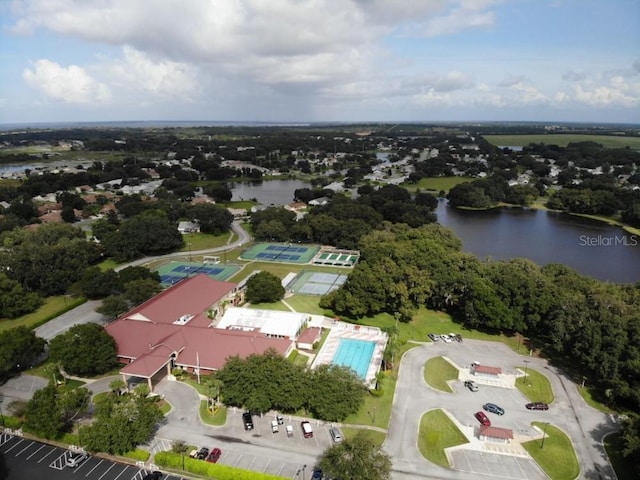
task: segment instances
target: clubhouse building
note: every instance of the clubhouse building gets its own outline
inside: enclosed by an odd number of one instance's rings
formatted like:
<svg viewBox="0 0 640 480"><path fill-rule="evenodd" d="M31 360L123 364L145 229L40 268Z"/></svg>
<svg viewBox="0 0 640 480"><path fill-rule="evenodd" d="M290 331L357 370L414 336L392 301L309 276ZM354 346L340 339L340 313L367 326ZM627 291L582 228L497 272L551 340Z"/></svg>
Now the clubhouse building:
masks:
<svg viewBox="0 0 640 480"><path fill-rule="evenodd" d="M201 274L183 280L174 285L120 317L106 327L107 332L116 340L118 360L125 365L120 371L126 384L134 377L146 380L151 390L156 383L175 368L180 368L193 373L210 373L223 367L229 357L237 355L244 358L252 354L261 354L271 348L285 357L294 349L297 337L306 329L309 319L307 314L236 308L243 300L243 290L235 283L218 281Z"/></svg>

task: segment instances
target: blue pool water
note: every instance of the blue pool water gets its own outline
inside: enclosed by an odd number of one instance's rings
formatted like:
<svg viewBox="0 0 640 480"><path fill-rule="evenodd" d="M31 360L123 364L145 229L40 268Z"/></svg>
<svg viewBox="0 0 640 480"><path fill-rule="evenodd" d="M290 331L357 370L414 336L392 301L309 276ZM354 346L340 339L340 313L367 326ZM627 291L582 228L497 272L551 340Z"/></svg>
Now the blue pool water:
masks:
<svg viewBox="0 0 640 480"><path fill-rule="evenodd" d="M364 381L371 361L375 346L375 342L369 341L342 338L339 343L338 348L332 360L332 364L351 367Z"/></svg>

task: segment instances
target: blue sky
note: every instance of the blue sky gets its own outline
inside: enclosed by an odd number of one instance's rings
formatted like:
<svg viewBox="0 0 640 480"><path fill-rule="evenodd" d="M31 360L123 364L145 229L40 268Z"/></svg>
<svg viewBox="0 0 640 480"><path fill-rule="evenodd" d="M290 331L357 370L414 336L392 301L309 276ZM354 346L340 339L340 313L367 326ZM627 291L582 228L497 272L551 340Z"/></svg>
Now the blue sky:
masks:
<svg viewBox="0 0 640 480"><path fill-rule="evenodd" d="M93 0L0 0L0 123L155 120L258 121L289 122L332 121L566 121L640 123L640 0Z"/></svg>

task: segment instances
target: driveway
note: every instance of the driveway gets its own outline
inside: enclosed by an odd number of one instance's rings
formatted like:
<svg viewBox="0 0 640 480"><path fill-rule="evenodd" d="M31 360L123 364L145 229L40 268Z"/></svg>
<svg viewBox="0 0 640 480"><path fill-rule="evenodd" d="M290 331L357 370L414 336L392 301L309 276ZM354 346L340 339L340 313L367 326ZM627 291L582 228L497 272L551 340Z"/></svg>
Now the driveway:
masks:
<svg viewBox="0 0 640 480"><path fill-rule="evenodd" d="M438 467L423 458L417 448L419 421L424 412L442 407L456 420L463 431L471 432L477 423L472 414L481 409L482 404L490 401L498 404L506 410L505 415L494 421L494 425L514 429L514 434L526 437L533 433L530 424L534 421L549 422L565 431L572 440L584 478L615 478L601 444L603 434L617 429L608 416L588 406L579 395L576 385L542 359L519 355L500 343L468 340L463 343L428 343L410 350L402 359L387 439L383 447L393 458L394 468L406 473L453 479L470 479L488 475L498 478L538 478L527 474L517 475L517 469L527 470L517 465L505 466L505 459L500 454L488 452L476 442L468 446L472 452L451 454L453 469ZM511 370L524 365L524 359L529 361L529 367L545 374L551 382L556 399L547 412L530 412L523 407L528 401L516 388L504 388L481 385L478 392L471 392L459 382L453 382L454 394L434 390L425 383L423 374L425 361L436 356L445 356L458 365L468 365L474 361Z"/></svg>

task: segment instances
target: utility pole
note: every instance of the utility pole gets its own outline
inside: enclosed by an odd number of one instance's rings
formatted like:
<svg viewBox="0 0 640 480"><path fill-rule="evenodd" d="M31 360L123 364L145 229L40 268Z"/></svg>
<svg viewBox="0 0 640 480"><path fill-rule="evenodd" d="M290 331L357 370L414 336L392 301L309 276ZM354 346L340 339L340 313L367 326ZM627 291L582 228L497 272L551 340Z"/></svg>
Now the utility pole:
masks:
<svg viewBox="0 0 640 480"><path fill-rule="evenodd" d="M541 445L541 450L544 446L544 444L546 436L546 432L548 424L548 422L545 422L544 425L543 435Z"/></svg>
<svg viewBox="0 0 640 480"><path fill-rule="evenodd" d="M528 369L529 360L524 360L525 366L525 373L523 379L523 383L527 382L526 381L526 380Z"/></svg>

